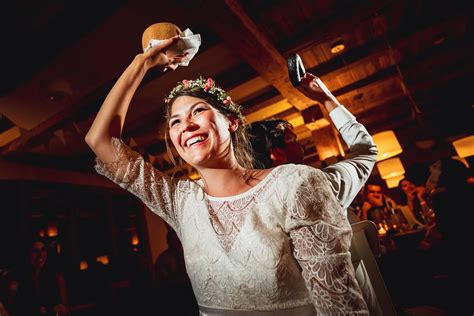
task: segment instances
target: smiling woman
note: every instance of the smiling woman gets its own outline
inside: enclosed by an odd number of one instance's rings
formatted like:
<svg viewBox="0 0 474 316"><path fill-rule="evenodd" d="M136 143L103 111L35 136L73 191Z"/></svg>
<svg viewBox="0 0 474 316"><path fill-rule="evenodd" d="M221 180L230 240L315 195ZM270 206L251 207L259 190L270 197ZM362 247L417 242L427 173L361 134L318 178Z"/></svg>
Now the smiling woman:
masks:
<svg viewBox="0 0 474 316"><path fill-rule="evenodd" d="M254 162L250 149L245 124L245 120L240 111L240 107L231 100L224 90L216 86L215 82L209 77L206 81L201 77L194 80L184 80L175 87L166 100L167 104L166 113L169 129L166 135L167 149L170 157L174 157L173 150L177 150L179 157L184 159L188 163L196 167L192 161L188 161L181 153L184 153L184 149L199 148L208 143L212 145L219 145L220 149L216 148L217 157L224 155L228 144L231 144L236 160L232 164L236 163L245 168L252 168ZM196 133L195 129L200 126L194 122L202 122L209 125L207 132ZM187 144L191 139L198 142L192 147ZM168 135L173 143L171 147L168 141ZM192 139L197 135L199 139Z"/></svg>
<svg viewBox="0 0 474 316"><path fill-rule="evenodd" d="M267 315L306 316L320 314L368 314L367 306L356 280L349 252L352 231L345 210L370 174L376 160L377 150L365 128L344 108L319 79L306 72L299 88L302 93L324 105L335 125L352 151L352 158L320 170L304 165L286 164L266 169L254 169L248 146L245 123L239 107L212 79L183 80L177 84L166 100L168 148L197 170L202 178L198 182L170 177L155 168L119 139L131 99L147 71L154 66L175 70L181 59L168 57L165 52L175 39L171 39L160 46L156 46L137 56L116 83L105 100L86 137L86 141L97 156L96 170L141 199L151 211L163 218L176 232L183 247L186 268L192 284L201 315Z"/></svg>

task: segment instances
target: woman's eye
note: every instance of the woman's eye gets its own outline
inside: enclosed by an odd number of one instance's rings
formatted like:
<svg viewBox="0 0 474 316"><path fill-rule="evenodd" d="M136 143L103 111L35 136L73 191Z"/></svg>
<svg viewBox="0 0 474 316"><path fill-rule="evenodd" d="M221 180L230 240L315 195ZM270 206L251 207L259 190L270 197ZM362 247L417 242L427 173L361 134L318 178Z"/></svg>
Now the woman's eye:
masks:
<svg viewBox="0 0 474 316"><path fill-rule="evenodd" d="M174 120L170 122L170 127L172 127L180 122L178 121L180 120Z"/></svg>
<svg viewBox="0 0 474 316"><path fill-rule="evenodd" d="M204 108L197 108L195 109L194 109L193 113L194 115L199 113L205 110Z"/></svg>

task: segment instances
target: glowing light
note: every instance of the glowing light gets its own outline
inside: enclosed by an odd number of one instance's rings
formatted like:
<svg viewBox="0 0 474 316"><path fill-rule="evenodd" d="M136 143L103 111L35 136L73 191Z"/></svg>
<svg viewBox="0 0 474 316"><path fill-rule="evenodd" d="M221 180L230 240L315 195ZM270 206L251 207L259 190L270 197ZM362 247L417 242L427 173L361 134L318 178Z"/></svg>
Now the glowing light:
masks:
<svg viewBox="0 0 474 316"><path fill-rule="evenodd" d="M131 243L133 246L137 246L139 243L139 239L137 234L135 232L132 236L131 241Z"/></svg>
<svg viewBox="0 0 474 316"><path fill-rule="evenodd" d="M81 261L80 263L80 267L79 267L81 271L87 270L88 269L88 265L87 261Z"/></svg>
<svg viewBox="0 0 474 316"><path fill-rule="evenodd" d="M470 136L465 137L452 142L454 148L459 157L462 158L468 157L474 155L474 135L470 135Z"/></svg>
<svg viewBox="0 0 474 316"><path fill-rule="evenodd" d="M403 175L405 172L404 168L400 159L397 157L398 158L393 158L386 160L377 163L377 167L380 175L382 179L385 179L397 177Z"/></svg>
<svg viewBox="0 0 474 316"><path fill-rule="evenodd" d="M50 223L47 228L47 233L48 237L54 237L58 236L58 228L56 224L52 223Z"/></svg>
<svg viewBox="0 0 474 316"><path fill-rule="evenodd" d="M96 258L96 261L101 263L105 265L107 265L109 263L109 259L108 256L104 255L105 256L100 256Z"/></svg>
<svg viewBox="0 0 474 316"><path fill-rule="evenodd" d="M331 47L330 52L331 50L331 53L335 54L340 52L344 50L345 49L345 45L341 42L338 42L334 43Z"/></svg>
<svg viewBox="0 0 474 316"><path fill-rule="evenodd" d="M389 189L397 187L400 181L404 178L404 174L401 175L385 179L387 186Z"/></svg>
<svg viewBox="0 0 474 316"><path fill-rule="evenodd" d="M393 157L399 154L403 151L394 132L391 130L387 130L389 131L384 131L373 135L374 142L377 146L378 150L377 162L382 160Z"/></svg>

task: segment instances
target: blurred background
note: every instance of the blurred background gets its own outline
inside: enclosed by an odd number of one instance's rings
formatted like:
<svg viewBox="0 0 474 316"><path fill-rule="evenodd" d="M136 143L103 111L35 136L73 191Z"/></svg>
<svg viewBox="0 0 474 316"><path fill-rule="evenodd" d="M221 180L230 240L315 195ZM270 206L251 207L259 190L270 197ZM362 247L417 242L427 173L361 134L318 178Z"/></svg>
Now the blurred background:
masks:
<svg viewBox="0 0 474 316"><path fill-rule="evenodd" d="M133 100L123 134L124 141L158 169L180 177L197 177L192 167L175 168L166 153L163 132L163 100L178 81L199 76L211 77L243 106L246 119L251 122L269 118L286 119L293 125L299 143L304 146L304 163L319 168L343 159L348 150L318 104L307 99L292 86L288 77L286 59L295 52L300 55L308 71L320 77L334 94L376 138L381 154L371 177L380 179L385 193L398 202L400 194L397 188L400 179L408 176L418 185L426 182L431 164L440 158L453 157L463 163L472 175L474 149L473 122L473 10L468 1L401 0L247 1L103 1L99 2L54 0L34 1L3 2L0 11L1 48L0 121L0 271L5 274L24 257L24 249L34 239L41 238L48 246L52 257L66 274L70 310L77 315L93 314L108 303L152 287L155 260L166 248L167 226L138 200L94 172L94 155L84 142L84 137L104 98L122 71L141 50L141 33L154 22L170 22L201 35L202 46L188 67L180 67L172 73L149 72ZM396 304L414 304L397 295L395 286L392 292Z"/></svg>

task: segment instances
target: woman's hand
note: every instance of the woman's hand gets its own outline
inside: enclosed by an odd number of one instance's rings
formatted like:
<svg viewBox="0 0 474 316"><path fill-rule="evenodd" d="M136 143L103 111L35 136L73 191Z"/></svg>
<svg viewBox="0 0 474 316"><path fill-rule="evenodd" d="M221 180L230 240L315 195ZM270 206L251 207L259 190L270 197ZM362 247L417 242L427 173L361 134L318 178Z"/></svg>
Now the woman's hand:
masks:
<svg viewBox="0 0 474 316"><path fill-rule="evenodd" d="M171 70L175 70L178 66L178 65L187 54L176 55L172 56L167 54L167 50L179 40L179 35L174 37L166 40L164 42L149 49L141 55L145 58L145 66L147 70L154 67L162 67L163 71Z"/></svg>
<svg viewBox="0 0 474 316"><path fill-rule="evenodd" d="M298 89L305 95L309 98L318 102L325 106L329 112L341 104L339 102L336 98L329 90L323 82L317 77L310 73L305 73L305 76L302 78L300 86Z"/></svg>

